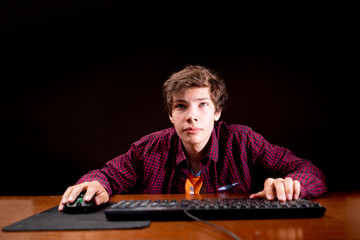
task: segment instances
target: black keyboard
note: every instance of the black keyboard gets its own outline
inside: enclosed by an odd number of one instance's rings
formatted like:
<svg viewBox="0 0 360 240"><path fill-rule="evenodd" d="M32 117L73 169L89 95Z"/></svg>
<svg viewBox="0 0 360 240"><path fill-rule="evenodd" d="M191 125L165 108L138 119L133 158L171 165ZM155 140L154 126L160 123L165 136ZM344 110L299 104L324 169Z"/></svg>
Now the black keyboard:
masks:
<svg viewBox="0 0 360 240"><path fill-rule="evenodd" d="M277 201L271 201L264 199L243 199L198 199L186 200L188 199L178 200L123 200L113 204L104 211L107 219L111 221L132 220L148 220L159 221L182 220L192 220L186 213L187 212L196 217L204 220L229 219L257 219L280 218L307 218L320 217L324 215L326 208L315 202L303 199L283 202Z"/></svg>

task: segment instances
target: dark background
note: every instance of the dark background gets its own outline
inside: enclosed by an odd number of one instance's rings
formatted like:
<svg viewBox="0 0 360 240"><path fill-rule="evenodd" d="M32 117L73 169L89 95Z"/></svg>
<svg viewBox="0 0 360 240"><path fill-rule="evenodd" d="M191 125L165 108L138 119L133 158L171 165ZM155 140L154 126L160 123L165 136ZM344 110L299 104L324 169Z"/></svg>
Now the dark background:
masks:
<svg viewBox="0 0 360 240"><path fill-rule="evenodd" d="M160 87L170 74L189 64L201 64L215 70L226 82L230 95L228 106L221 119L229 123L247 124L272 143L289 148L298 156L309 159L325 173L331 190L358 189L356 146L358 142L355 115L358 109L355 99L357 74L352 74L355 65L355 36L356 30L351 6L325 5L276 6L210 5L203 6L188 2L170 5L147 5L137 2L131 6L113 1L11 1L2 3L0 16L1 36L1 195L17 195L62 194L66 187L75 183L77 179L90 170L102 167L105 162L127 151L131 143L145 135L171 126L163 106Z"/></svg>

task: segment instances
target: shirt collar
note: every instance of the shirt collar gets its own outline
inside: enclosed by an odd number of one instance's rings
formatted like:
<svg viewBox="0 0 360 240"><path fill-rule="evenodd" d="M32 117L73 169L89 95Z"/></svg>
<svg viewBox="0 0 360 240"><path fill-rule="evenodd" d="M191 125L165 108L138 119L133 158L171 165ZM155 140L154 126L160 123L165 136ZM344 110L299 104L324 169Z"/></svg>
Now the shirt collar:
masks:
<svg viewBox="0 0 360 240"><path fill-rule="evenodd" d="M181 140L178 136L178 146L176 156L176 164L179 165L182 161L186 160L186 156L183 150Z"/></svg>
<svg viewBox="0 0 360 240"><path fill-rule="evenodd" d="M207 157L215 162L217 162L219 153L219 144L218 137L216 133L216 129L214 126L214 128L211 135L210 140L209 138L210 143L209 148L207 153Z"/></svg>
<svg viewBox="0 0 360 240"><path fill-rule="evenodd" d="M209 142L209 147L208 151L206 155L207 158L214 161L215 162L217 162L219 153L219 144L218 137L216 133L216 128L215 126L210 137ZM179 165L182 161L186 160L186 156L183 149L181 140L178 136L178 145L176 157L176 164Z"/></svg>

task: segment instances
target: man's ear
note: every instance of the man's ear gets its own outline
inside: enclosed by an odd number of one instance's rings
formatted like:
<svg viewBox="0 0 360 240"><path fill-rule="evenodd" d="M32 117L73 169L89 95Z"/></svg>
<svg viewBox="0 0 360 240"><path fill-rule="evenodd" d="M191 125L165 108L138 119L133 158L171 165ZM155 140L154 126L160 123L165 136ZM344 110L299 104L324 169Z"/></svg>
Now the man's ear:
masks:
<svg viewBox="0 0 360 240"><path fill-rule="evenodd" d="M215 112L214 120L217 121L220 119L221 115L221 111L220 111L216 113Z"/></svg>
<svg viewBox="0 0 360 240"><path fill-rule="evenodd" d="M169 114L169 118L172 124L173 124L173 119L170 113Z"/></svg>

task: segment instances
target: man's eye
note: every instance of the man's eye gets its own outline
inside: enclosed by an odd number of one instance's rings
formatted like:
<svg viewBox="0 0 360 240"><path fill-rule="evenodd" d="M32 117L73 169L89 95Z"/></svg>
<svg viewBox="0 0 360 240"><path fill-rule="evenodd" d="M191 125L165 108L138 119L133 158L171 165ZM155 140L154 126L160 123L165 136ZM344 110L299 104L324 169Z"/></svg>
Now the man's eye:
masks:
<svg viewBox="0 0 360 240"><path fill-rule="evenodd" d="M209 104L206 102L202 102L202 104L201 102L199 106L204 107L202 106L207 106Z"/></svg>
<svg viewBox="0 0 360 240"><path fill-rule="evenodd" d="M177 104L176 106L175 104L175 108L181 109L185 108L185 105L181 104Z"/></svg>

